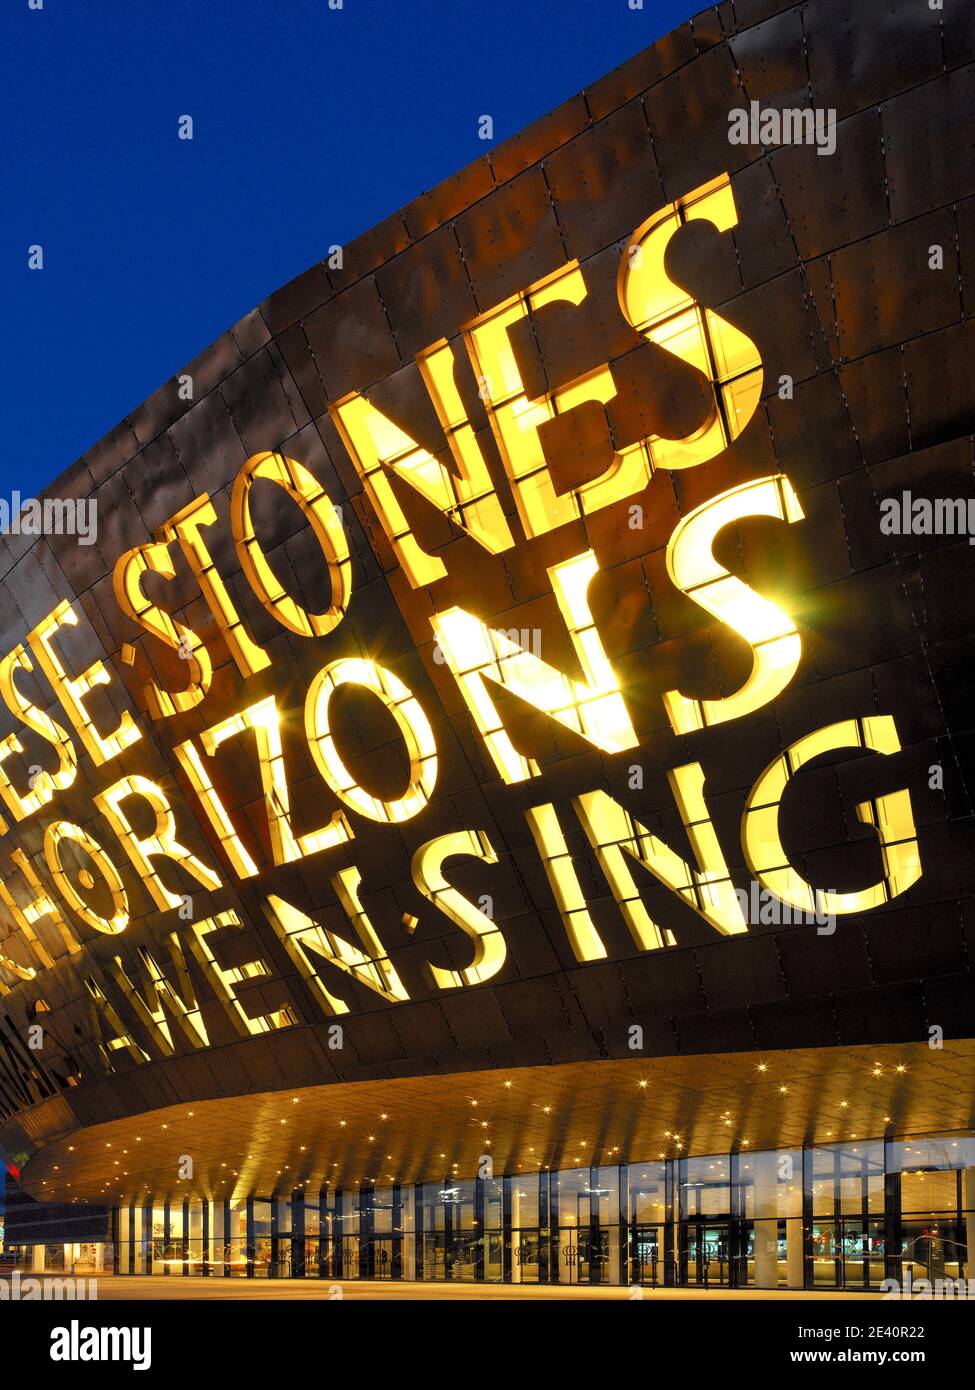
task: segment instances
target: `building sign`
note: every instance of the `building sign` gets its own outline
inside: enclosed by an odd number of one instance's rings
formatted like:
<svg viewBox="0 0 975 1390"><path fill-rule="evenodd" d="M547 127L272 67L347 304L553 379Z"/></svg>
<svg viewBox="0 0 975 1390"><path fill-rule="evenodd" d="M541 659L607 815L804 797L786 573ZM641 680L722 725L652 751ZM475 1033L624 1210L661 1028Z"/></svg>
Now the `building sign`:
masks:
<svg viewBox="0 0 975 1390"><path fill-rule="evenodd" d="M865 872L845 887L807 874L783 837L781 809L800 770L827 754L863 752L882 770L902 749L894 710L828 709L753 771L733 842L714 818L709 787L739 728L788 690L804 656L803 620L789 597L735 571L727 539L758 520L781 553L797 555L821 544L793 478L775 468L730 482L721 462L755 416L765 383L763 342L696 298L673 274L673 251L688 227L715 254L744 215L727 172L654 209L618 250L614 298L574 259L414 353L425 405L446 446L435 454L364 387L328 401L328 415L360 482L354 501L334 493L309 461L272 447L252 453L236 474L224 509L204 490L112 559L112 596L102 611L106 630L129 632L112 660L79 660L89 613L62 597L0 659L0 696L19 727L0 742L3 937L0 988L23 1021L4 1035L0 1082L6 1116L78 1078L73 1063L30 1052L59 960L81 961L96 1076L213 1043L213 1000L235 1038L316 1022L358 1011L363 991L384 1007L426 995L475 989L503 973L516 943L495 907L492 875L504 852L489 824L464 819L456 769L467 759L431 690L472 733L498 816L533 847L573 959L582 965L611 957L578 848L587 845L636 953L665 952L679 943L643 895L648 883L663 885L716 939L747 935L768 903L785 923L822 924L877 909L902 895L923 873L909 785L881 770L855 808L872 841ZM621 663L605 637L598 604L608 522L625 557L649 551L647 509L661 505L657 474L699 477L658 554L660 583L696 606L701 631L729 644L734 659L719 676L704 654L661 689L649 726L633 689L654 677L657 643ZM559 452L611 410L623 387L612 361L589 361L582 310L598 294L600 315L641 340L692 394L687 430L612 440L568 486ZM385 568L423 663L343 638L358 605L362 570L349 533L351 522L382 528ZM402 931L422 948L407 979L362 892L364 874L408 826L415 908L402 911ZM293 506L315 541L307 582L291 585L265 543L263 515ZM579 369L554 386L525 370L525 344L556 305ZM503 562L542 556L535 622L512 628L495 602ZM669 737L682 752L665 771L676 819L667 833L640 809L647 750ZM358 719L379 727L392 771L382 786L361 771L354 754ZM274 940L308 992L300 1001L262 983L277 978L265 941ZM483 576L483 598L456 601L452 557ZM123 956L137 894L149 897L151 931ZM329 883L328 911L305 890L297 868ZM491 438L473 417L472 388ZM598 551L588 530L602 519Z"/></svg>

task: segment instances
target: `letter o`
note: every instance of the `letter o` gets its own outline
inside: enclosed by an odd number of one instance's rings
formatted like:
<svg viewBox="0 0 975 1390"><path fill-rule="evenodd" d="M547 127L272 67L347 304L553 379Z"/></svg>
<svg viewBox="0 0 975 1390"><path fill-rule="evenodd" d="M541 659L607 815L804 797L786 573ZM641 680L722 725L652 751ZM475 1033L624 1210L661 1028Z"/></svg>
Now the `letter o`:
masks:
<svg viewBox="0 0 975 1390"><path fill-rule="evenodd" d="M387 669L370 660L349 658L330 663L320 670L310 684L305 703L305 732L318 771L340 799L347 805L369 819L381 822L401 822L411 819L427 804L436 782L438 767L436 745L431 725L419 702L408 687ZM335 745L329 722L329 705L333 694L341 686L350 684L364 687L376 695L394 718L405 743L410 763L410 781L404 796L386 803L358 785L342 760Z"/></svg>
<svg viewBox="0 0 975 1390"><path fill-rule="evenodd" d="M277 453L262 452L247 460L236 477L231 494L231 523L236 551L245 575L263 606L287 629L301 636L322 636L332 631L344 616L351 595L351 564L346 536L335 508L321 485L301 463ZM250 509L250 488L256 480L270 481L283 489L302 510L313 530L326 559L332 588L332 604L323 614L309 614L284 590L271 569L254 530Z"/></svg>
<svg viewBox="0 0 975 1390"><path fill-rule="evenodd" d="M58 889L70 907L90 926L100 933L111 935L119 934L125 930L129 921L127 896L121 877L111 860L101 846L78 825L62 819L51 824L45 829L44 850L46 862ZM71 840L80 846L97 867L109 887L113 902L113 916L109 919L102 918L85 903L70 880L60 860L59 846L62 840Z"/></svg>

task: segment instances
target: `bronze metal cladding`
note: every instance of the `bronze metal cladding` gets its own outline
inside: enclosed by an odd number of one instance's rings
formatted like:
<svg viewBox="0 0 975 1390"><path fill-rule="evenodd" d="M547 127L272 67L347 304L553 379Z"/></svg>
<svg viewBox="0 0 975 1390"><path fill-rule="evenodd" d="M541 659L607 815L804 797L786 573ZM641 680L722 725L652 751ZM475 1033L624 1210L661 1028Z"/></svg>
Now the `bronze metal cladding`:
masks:
<svg viewBox="0 0 975 1390"><path fill-rule="evenodd" d="M85 1129L176 1107L363 1083L380 1090L416 1078L431 1115L448 1102L451 1075L518 1071L580 1064L590 1091L642 1058L664 1084L668 1059L914 1045L972 1035L975 551L963 524L925 530L915 503L972 498L975 415L975 23L967 6L736 0L699 17L270 297L161 388L53 484L47 497L97 503L97 543L58 534L0 536L0 654L22 652L5 667L4 776L25 800L35 765L57 780L58 749L11 708L28 701L62 728L77 757L45 803L17 818L4 803L0 1141L17 1164ZM692 512L769 479L768 507L741 510L715 534L712 562L783 616L785 683L737 718L713 713L748 682L756 648L676 581L671 540ZM755 401L725 389L734 367L701 370L620 309L634 234L667 208L677 220L663 266L688 314L686 329L760 360ZM490 499L448 517L388 462L377 467L404 520L391 536L352 456L339 405L365 400L429 458L429 476L457 478L458 436L487 469ZM493 711L479 724L433 621L457 609L527 652L522 691L481 682ZM784 861L757 863L741 836L787 749L829 727L834 741L788 764L777 819ZM779 871L832 896L833 922L788 921L760 890ZM508 429L530 434L561 521L548 527L498 424L518 378ZM479 358L471 325L510 299L511 371L501 388ZM591 510L577 500L649 439L664 441L648 477ZM833 112L835 151L781 140L785 113ZM670 466L667 441L699 438L716 407L727 438L694 466ZM561 720L531 701L540 662L577 693ZM438 416L425 351L445 340L455 393ZM595 792L617 808L607 840L594 847L579 808ZM588 554L594 577L560 606L551 571ZM147 566L129 592L144 621L119 606L119 558L142 547ZM309 742L308 693L318 679L334 740ZM572 401L562 388L601 369L605 398ZM348 540L349 565L327 564L326 513ZM459 842L423 879L419 851L446 835ZM706 877L718 860L726 866L724 907L715 909ZM190 745L212 793L209 812L180 747ZM175 643L151 631L149 609L179 623ZM285 611L323 618L310 636L281 621ZM202 698L159 708L195 681ZM380 668L393 678L380 693L362 675ZM502 734L522 775L503 773ZM245 464L256 474L242 527ZM588 717L582 687L608 702ZM102 662L89 691L68 685ZM188 872L174 841L211 875ZM691 195L717 189L699 218ZM664 697L683 695L685 727ZM736 110L750 139L729 139ZM577 280L552 280L577 261Z"/></svg>

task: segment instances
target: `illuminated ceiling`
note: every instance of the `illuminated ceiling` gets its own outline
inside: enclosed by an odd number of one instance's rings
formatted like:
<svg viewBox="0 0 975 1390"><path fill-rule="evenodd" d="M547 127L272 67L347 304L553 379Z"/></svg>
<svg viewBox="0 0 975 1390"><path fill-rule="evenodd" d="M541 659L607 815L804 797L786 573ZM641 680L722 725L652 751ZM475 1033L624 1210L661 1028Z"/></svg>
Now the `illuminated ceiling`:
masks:
<svg viewBox="0 0 975 1390"><path fill-rule="evenodd" d="M227 1197L336 1186L473 1176L484 1154L491 1154L496 1174L726 1151L735 1146L750 1150L969 1127L975 1093L975 1041L963 1041L935 1050L919 1044L590 1062L559 1066L323 1086L180 1105L78 1131L46 1146L25 1166L24 1187L34 1197L110 1203L196 1196ZM193 1158L194 1178L180 1181L176 1171L182 1155Z"/></svg>

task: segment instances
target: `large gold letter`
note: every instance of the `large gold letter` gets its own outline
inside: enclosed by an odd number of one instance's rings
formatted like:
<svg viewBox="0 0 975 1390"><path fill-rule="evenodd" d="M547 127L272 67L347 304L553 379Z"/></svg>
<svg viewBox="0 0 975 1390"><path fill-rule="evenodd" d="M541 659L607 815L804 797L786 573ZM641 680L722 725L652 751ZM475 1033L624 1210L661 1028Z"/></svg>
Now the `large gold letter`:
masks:
<svg viewBox="0 0 975 1390"><path fill-rule="evenodd" d="M158 856L171 859L189 873L209 892L222 886L220 878L176 839L175 818L168 799L159 786L142 776L129 776L94 797L95 804L106 817L157 906L163 911L179 906L183 898L165 887L151 861ZM151 836L139 837L121 808L122 802L132 796L139 796L148 803L155 815L155 826Z"/></svg>
<svg viewBox="0 0 975 1390"><path fill-rule="evenodd" d="M18 793L0 765L0 795L17 820L25 818L52 800L54 794L71 786L77 774L77 755L69 734L44 711L31 703L17 688L14 678L16 670L33 671L33 666L23 646L19 645L0 661L0 695L10 711L22 720L26 726L55 748L60 766L55 774L40 770L33 778L30 791L25 795ZM10 733L0 744L0 763L11 753L24 751L18 735Z"/></svg>
<svg viewBox="0 0 975 1390"><path fill-rule="evenodd" d="M120 875L109 857L98 843L80 827L68 821L60 820L49 825L45 830L44 843L45 859L57 887L71 908L90 926L100 933L114 935L125 931L129 921L127 895ZM103 918L90 907L80 895L66 872L60 857L60 846L63 841L71 841L78 845L97 868L108 888L112 898L112 918ZM94 887L94 879L89 869L82 869L79 876L83 887L90 889Z"/></svg>
<svg viewBox="0 0 975 1390"><path fill-rule="evenodd" d="M278 453L264 452L249 458L235 478L231 498L231 520L237 554L245 574L265 608L287 629L301 636L324 636L335 628L347 609L351 591L351 564L346 536L336 511L323 488L303 465ZM282 488L298 505L306 517L326 558L332 590L332 601L328 610L320 614L308 614L282 587L269 564L254 530L250 509L250 489L256 480L268 481Z"/></svg>
<svg viewBox="0 0 975 1390"><path fill-rule="evenodd" d="M269 895L264 905L265 915L302 976L310 984L328 1014L349 1013L349 1006L327 989L318 972L314 957L320 957L392 1003L408 1000L409 995L378 937L359 899L360 874L356 868L352 867L341 871L330 880L346 914L365 948L364 952L337 934L324 928L298 909L276 895Z"/></svg>
<svg viewBox="0 0 975 1390"><path fill-rule="evenodd" d="M137 547L119 556L113 571L113 589L120 608L146 631L160 639L165 645L186 659L189 678L187 689L177 692L164 691L153 679L143 686L151 717L161 719L191 709L203 700L209 688L212 676L212 665L206 648L194 631L176 620L167 612L149 600L142 591L142 579L146 574L154 573L168 579L175 578L175 568L169 552L170 541L160 541ZM131 661L133 651L123 649L123 659Z"/></svg>
<svg viewBox="0 0 975 1390"><path fill-rule="evenodd" d="M426 963L435 986L443 989L480 984L496 975L506 959L506 945L502 934L494 922L447 881L443 871L444 861L453 856L473 856L490 863L497 863L497 856L486 834L468 829L442 835L419 847L412 859L412 877L420 892L458 926L474 944L474 956L470 964L459 972Z"/></svg>
<svg viewBox="0 0 975 1390"><path fill-rule="evenodd" d="M77 626L78 616L67 601L63 601L28 635L28 641L44 673L54 689L83 744L95 763L100 766L119 755L122 751L142 737L141 731L134 723L128 711L123 711L118 726L111 734L103 736L98 733L83 703L84 698L94 687L110 684L110 674L101 661L94 662L79 677L69 678L52 644L54 635L61 626Z"/></svg>
<svg viewBox="0 0 975 1390"><path fill-rule="evenodd" d="M638 746L638 739L627 712L616 676L602 646L588 602L588 585L599 569L593 552L588 551L547 570L586 682L576 681L522 648L503 633L492 630L469 612L456 606L430 619L443 657L459 685L479 731L503 779L510 784L539 774L538 763L516 751L485 685L490 681L513 693L602 750L616 752Z"/></svg>
<svg viewBox="0 0 975 1390"><path fill-rule="evenodd" d="M780 802L790 780L800 768L825 752L858 748L869 749L888 756L901 750L893 718L886 715L845 720L825 727L797 740L767 767L756 782L748 798L742 823L742 842L747 863L754 876L776 897L804 912L829 915L867 911L897 897L918 880L922 872L909 791L905 788L858 804L856 808L859 819L877 830L884 872L879 882L857 892L843 893L815 889L790 865L781 841L779 829Z"/></svg>
<svg viewBox="0 0 975 1390"><path fill-rule="evenodd" d="M270 666L270 659L265 651L255 643L246 631L232 599L209 551L201 530L216 524L218 517L208 494L201 494L164 524L159 534L167 542L177 538L226 642L231 655L242 675L246 678Z"/></svg>
<svg viewBox="0 0 975 1390"><path fill-rule="evenodd" d="M714 700L696 700L668 690L662 697L674 732L682 734L740 717L764 706L784 690L796 672L801 655L801 639L791 619L773 603L752 590L716 560L711 546L723 527L746 516L770 516L792 523L804 516L790 480L780 474L747 483L719 495L691 511L676 527L667 546L667 569L676 587L745 639L752 651L753 667L744 685L734 694Z"/></svg>
<svg viewBox="0 0 975 1390"><path fill-rule="evenodd" d="M305 726L308 743L318 771L341 800L367 818L381 822L402 822L412 818L427 804L436 782L438 767L437 753L432 727L419 702L408 687L392 672L372 661L348 657L331 663L317 673L308 689L305 706ZM341 685L359 685L375 694L393 717L403 739L409 759L409 784L403 796L388 802L375 797L358 784L341 759L331 731L329 713L330 698Z"/></svg>
<svg viewBox="0 0 975 1390"><path fill-rule="evenodd" d="M449 445L457 472L453 473L363 397L353 392L329 410L410 584L418 588L442 578L447 572L442 560L420 549L385 471L393 472L492 554L511 548L513 540L479 445L465 413L454 380L453 356L449 345L443 339L417 356L417 363Z"/></svg>
<svg viewBox="0 0 975 1390"><path fill-rule="evenodd" d="M668 778L699 867L694 868L604 792L597 790L580 795L573 804L635 942L644 951L675 944L671 933L663 933L646 911L627 863L627 856L643 866L723 936L747 932L744 916L732 885L725 860L707 810L703 794L704 774L699 763L691 763L668 772Z"/></svg>
<svg viewBox="0 0 975 1390"><path fill-rule="evenodd" d="M255 732L261 781L274 865L282 865L352 839L352 832L342 811L337 809L329 822L320 829L296 838L291 828L289 792L285 773L279 718L274 697L268 696L202 733L201 740L207 753L212 756L220 745L228 739L249 730ZM211 785L208 792L196 788L235 865L239 862L256 872L249 854L240 842L228 839L222 823L231 824ZM194 785L200 769L193 767L192 758L183 757L187 744L176 750Z"/></svg>

